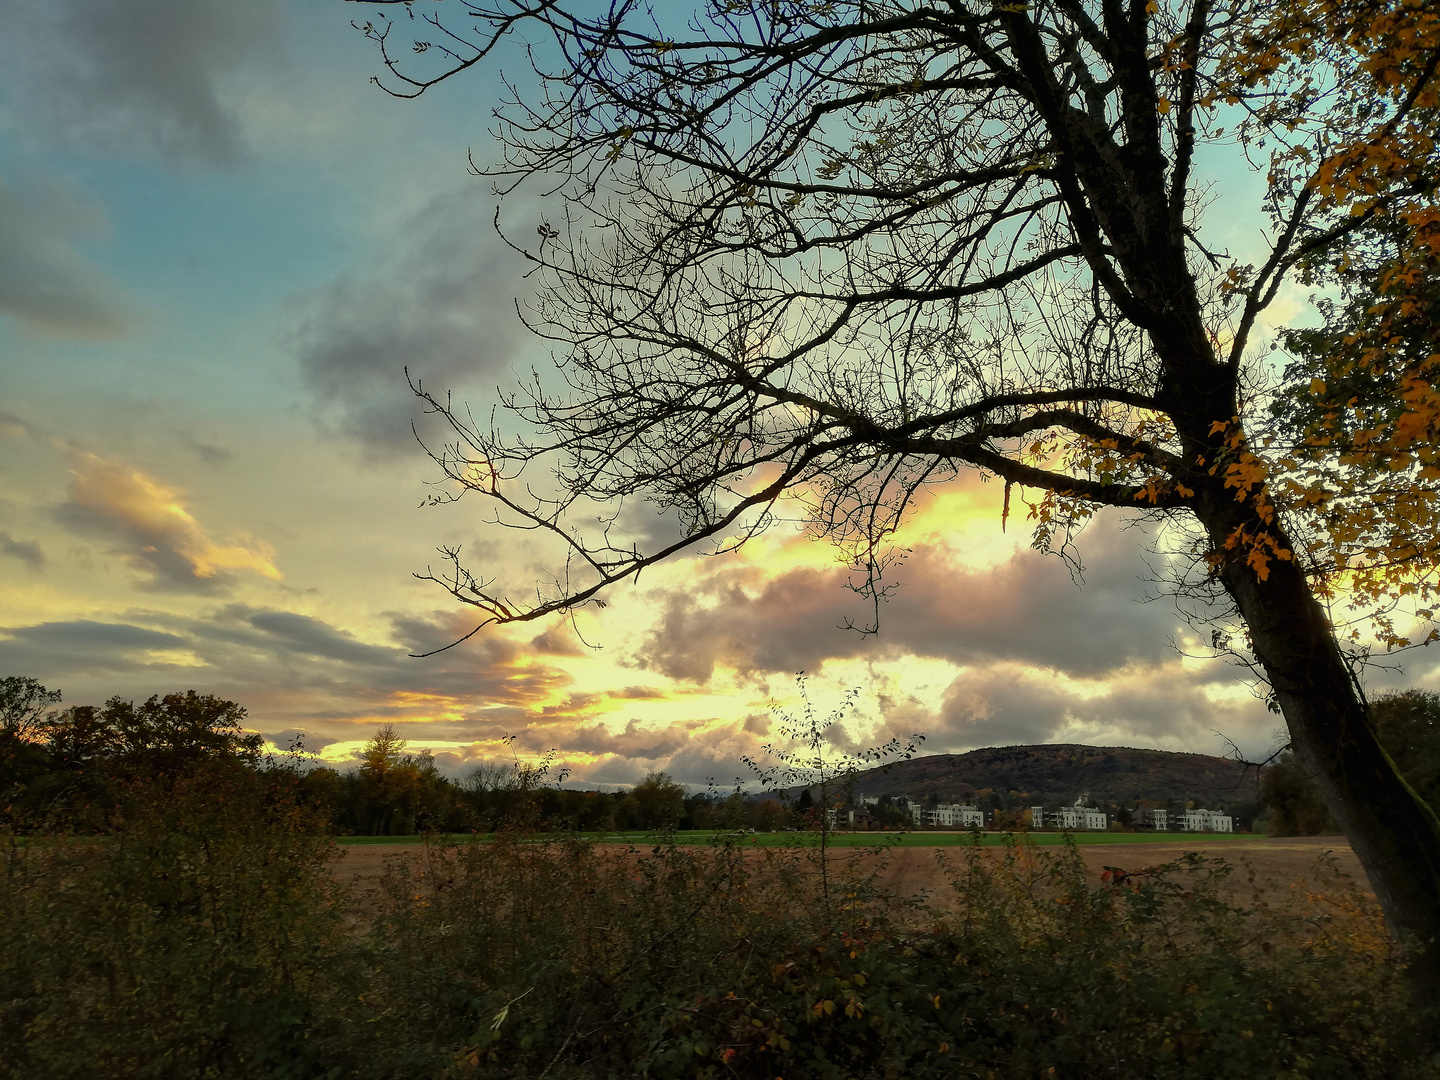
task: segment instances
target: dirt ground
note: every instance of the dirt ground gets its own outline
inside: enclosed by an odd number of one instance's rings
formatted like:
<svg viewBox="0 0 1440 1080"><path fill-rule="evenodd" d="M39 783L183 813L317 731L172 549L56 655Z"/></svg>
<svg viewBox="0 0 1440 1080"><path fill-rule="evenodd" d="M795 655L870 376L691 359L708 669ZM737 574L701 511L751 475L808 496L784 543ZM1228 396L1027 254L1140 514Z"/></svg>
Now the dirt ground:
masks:
<svg viewBox="0 0 1440 1080"><path fill-rule="evenodd" d="M1276 839L1258 836L1237 838L1207 848L1183 841L1114 845L1085 845L1078 849L1096 880L1106 866L1133 871L1176 860L1189 850L1222 857L1237 869L1233 881L1237 891L1246 886L1247 868L1253 868L1257 883L1271 890L1285 893L1315 882L1322 856L1331 855L1339 869L1369 891L1369 884L1354 853L1343 836ZM880 882L902 896L912 896L923 891L934 897L943 892L946 882L942 861L936 859L956 860L959 854L955 848L904 847L891 850ZM361 896L377 885L387 859L416 859L423 851L418 844L344 846L332 870L339 880L354 887ZM836 859L864 857L865 848L836 849ZM616 854L625 854L626 849L616 845ZM999 849L984 849L993 856Z"/></svg>

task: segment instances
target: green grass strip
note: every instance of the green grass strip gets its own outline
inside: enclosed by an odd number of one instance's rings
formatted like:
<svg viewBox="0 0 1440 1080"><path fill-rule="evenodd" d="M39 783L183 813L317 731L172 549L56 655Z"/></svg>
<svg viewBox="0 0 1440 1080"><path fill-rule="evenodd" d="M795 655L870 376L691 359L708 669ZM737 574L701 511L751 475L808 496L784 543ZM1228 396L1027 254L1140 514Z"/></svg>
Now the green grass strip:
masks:
<svg viewBox="0 0 1440 1080"><path fill-rule="evenodd" d="M975 841L970 832L925 832L899 834L882 832L831 834L830 845L837 847L862 847L889 844L906 847L942 847L965 846ZM1134 833L1080 832L1070 834L1077 846L1201 842L1207 844L1259 839L1258 834L1232 833ZM707 830L689 830L672 834L675 842L682 845L707 845L729 836L749 845L768 847L809 847L819 842L817 834L789 832L738 834ZM652 845L668 836L660 832L628 832L624 833L534 834L536 841L563 839L573 835L609 844ZM414 845L422 843L426 836L337 836L334 841L341 846ZM430 837L433 843L452 844L489 840L486 834L445 834ZM1025 834L1037 846L1058 846L1064 843L1066 834L1057 832L1033 832ZM978 839L981 846L998 846L1006 843L1006 833L980 833Z"/></svg>

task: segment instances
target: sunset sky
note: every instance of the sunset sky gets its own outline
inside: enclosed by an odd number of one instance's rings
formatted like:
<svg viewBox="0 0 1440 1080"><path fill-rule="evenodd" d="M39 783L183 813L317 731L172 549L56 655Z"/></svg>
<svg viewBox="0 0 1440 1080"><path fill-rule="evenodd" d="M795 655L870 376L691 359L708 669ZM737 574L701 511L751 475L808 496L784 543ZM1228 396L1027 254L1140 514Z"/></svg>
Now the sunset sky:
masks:
<svg viewBox="0 0 1440 1080"><path fill-rule="evenodd" d="M1277 723L1232 666L1199 657L1199 642L1158 589L1145 534L1104 516L1082 537L1083 586L1058 559L1030 552L1022 513L1001 533L999 486L971 478L922 505L901 541L913 551L876 639L837 628L863 611L831 549L781 527L738 555L671 564L579 619L586 645L562 622L494 629L434 658L410 659L471 629L472 614L417 579L441 544L463 544L477 563L523 571L535 562L526 535L485 529L473 506L419 508L436 473L409 430L418 413L401 369L482 405L515 366L547 361L513 314L524 272L493 232L490 184L466 174L466 153L494 155L486 126L498 72L477 73L408 103L370 86L376 56L350 23L362 10L326 0L10 0L0 61L0 675L34 675L76 705L194 688L243 703L253 727L278 744L303 731L307 748L341 765L386 721L451 770L500 754L507 733L526 757L557 746L576 783L626 784L660 768L691 785L731 781L770 731L770 702L795 703L793 675L804 668L822 709L859 686L861 703L842 740L856 746L899 732L924 731L926 753L1035 742L1081 742L1224 753L1220 731L1251 753L1266 753ZM1215 159L1212 244L1256 246L1256 179ZM1440 686L1437 656L1421 653L1371 687ZM1304 292L1291 292L1275 309L1279 319L1304 318Z"/></svg>

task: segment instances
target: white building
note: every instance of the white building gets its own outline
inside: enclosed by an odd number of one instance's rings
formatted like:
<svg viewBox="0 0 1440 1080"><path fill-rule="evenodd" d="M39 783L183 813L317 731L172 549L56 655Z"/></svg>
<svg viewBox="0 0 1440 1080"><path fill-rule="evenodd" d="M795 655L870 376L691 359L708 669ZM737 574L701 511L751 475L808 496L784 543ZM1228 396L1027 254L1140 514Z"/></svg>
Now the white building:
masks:
<svg viewBox="0 0 1440 1080"><path fill-rule="evenodd" d="M939 804L926 814L926 823L934 827L951 828L985 828L984 812L977 806L956 804Z"/></svg>
<svg viewBox="0 0 1440 1080"><path fill-rule="evenodd" d="M1181 823L1181 830L1189 832L1233 832L1233 820L1231 816L1206 809L1186 810Z"/></svg>
<svg viewBox="0 0 1440 1080"><path fill-rule="evenodd" d="M1052 827L1070 831L1105 831L1108 827L1108 814L1096 808L1083 806L1084 795L1073 806L1061 806L1058 810L1046 812L1043 807L1032 807L1032 828Z"/></svg>

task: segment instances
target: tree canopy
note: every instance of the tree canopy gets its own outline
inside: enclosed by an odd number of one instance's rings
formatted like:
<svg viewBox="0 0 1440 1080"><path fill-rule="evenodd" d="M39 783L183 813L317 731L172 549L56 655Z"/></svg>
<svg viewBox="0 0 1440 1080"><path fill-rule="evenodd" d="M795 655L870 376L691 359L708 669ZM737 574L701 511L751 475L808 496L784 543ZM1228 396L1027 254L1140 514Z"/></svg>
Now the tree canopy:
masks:
<svg viewBox="0 0 1440 1080"><path fill-rule="evenodd" d="M506 403L532 434L475 426L436 397L461 438L437 454L457 488L496 499L511 521L555 531L574 557L539 603L525 604L454 562L448 584L499 621L539 617L593 599L607 586L703 537L723 548L753 534L784 495L808 502L812 525L854 554L864 592L884 593L887 541L916 492L973 465L1043 494L1033 513L1039 547L1058 546L1099 505L1176 509L1200 501L1197 476L1218 477L1260 516L1218 538L1261 573L1297 553L1263 527L1277 509L1304 515L1305 571L1324 589L1334 579L1378 602L1425 576L1411 550L1433 559L1434 531L1385 529L1393 515L1347 502L1343 519L1328 475L1269 485L1303 458L1335 462L1334 438L1314 428L1289 443L1256 439L1255 325L1290 273L1315 281L1341 262L1354 267L1386 222L1419 237L1433 227L1433 145L1422 136L1434 115L1433 18L1421 5L1087 4L1072 0L1023 8L868 4L715 5L683 27L653 21L636 5L561 14L555 6L462 4L477 33L429 15L434 40L414 47L443 61L425 75L402 65L387 21L365 25L386 51L393 92L415 93L479 62L504 34L539 31L531 55L544 88L497 111L505 162L486 169L508 192L538 180L561 206L537 226L539 243L514 242L543 269L544 291L532 325L560 344L566 384L540 381ZM1197 145L1220 142L1268 155L1272 252L1258 267L1206 247L1193 173ZM638 498L679 515L687 537L657 550L639 550L617 530L582 530L590 507ZM1413 410L1385 446L1386 466L1429 445ZM544 458L556 487L506 483ZM1208 415L1187 439L1183 412Z"/></svg>
<svg viewBox="0 0 1440 1080"><path fill-rule="evenodd" d="M456 440L431 452L453 486L448 496L487 499L502 522L552 535L569 557L533 603L468 567L454 548L437 579L491 623L535 619L597 600L604 589L699 543L725 551L769 525L785 497L805 506L811 528L841 545L876 605L889 589L890 539L917 494L974 467L1030 493L1036 546L1057 549L1102 505L1163 514L1189 539L1182 588L1233 609L1301 757L1363 860L1397 933L1414 949L1416 975L1440 987L1440 821L1408 786L1378 743L1323 602L1343 592L1369 616L1432 587L1437 545L1433 507L1433 356L1403 344L1429 294L1437 212L1433 138L1440 48L1434 16L1421 0L1040 0L1028 4L716 0L680 19L627 0L607 6L451 0L410 19L360 24L380 46L386 90L411 96L484 62L507 40L523 40L531 73L515 77L495 114L500 160L475 162L504 196L541 197L544 217L499 225L542 282L529 325L556 344L557 371L539 374L482 423L422 385L416 391L449 421ZM1277 428L1260 320L1288 280L1321 284L1368 265L1374 325L1345 326L1346 307L1292 373L1308 402ZM1206 241L1198 155L1216 145L1265 169L1265 249L1252 264ZM685 535L647 549L620 528L623 504L638 499L678 518ZM1348 373L1370 393L1327 399ZM1381 621L1390 645L1410 636Z"/></svg>
<svg viewBox="0 0 1440 1080"><path fill-rule="evenodd" d="M47 711L62 700L61 692L49 690L33 677L8 676L0 680L0 736L8 740L31 740L42 726Z"/></svg>

